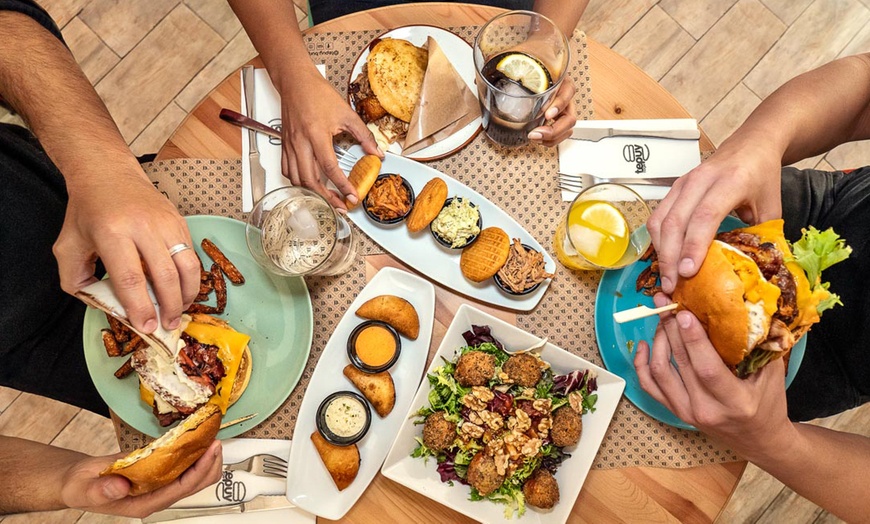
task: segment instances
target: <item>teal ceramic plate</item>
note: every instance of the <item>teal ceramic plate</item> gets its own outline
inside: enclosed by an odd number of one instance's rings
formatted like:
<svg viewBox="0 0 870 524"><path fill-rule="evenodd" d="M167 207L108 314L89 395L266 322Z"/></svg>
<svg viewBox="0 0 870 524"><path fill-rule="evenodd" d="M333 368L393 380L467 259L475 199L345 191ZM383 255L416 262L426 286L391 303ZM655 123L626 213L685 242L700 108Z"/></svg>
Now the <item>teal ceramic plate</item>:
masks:
<svg viewBox="0 0 870 524"><path fill-rule="evenodd" d="M619 270L605 271L597 292L595 312L595 324L596 336L601 356L607 369L626 380L625 396L641 410L657 420L682 429L695 430L695 428L679 419L672 412L649 395L640 387L633 363L634 351L638 342L644 340L651 344L658 321L657 315L617 325L612 318L613 313L642 305L654 307L652 298L635 291L635 283L638 276L650 264L646 262L638 262ZM806 345L805 336L792 348L786 380L786 388L790 385L801 363ZM746 225L734 217L726 217L718 231L727 231Z"/></svg>
<svg viewBox="0 0 870 524"><path fill-rule="evenodd" d="M245 223L228 218L209 216L190 216L187 220L194 245L206 268L211 267L211 261L199 248L201 240L206 237L215 242L231 261L240 269L246 280L245 285L235 286L228 282L228 303L225 313L219 317L228 321L234 328L251 336L249 345L253 360L253 371L248 387L240 399L228 409L225 420L232 420L254 413L258 415L250 420L221 430L218 437L223 439L236 436L259 424L281 406L298 382L308 359L313 333L312 307L307 288L302 278L285 278L268 273L251 258L245 242ZM119 417L134 428L155 438L168 429L160 427L150 408L139 399L138 380L135 373L120 381L112 375L125 359L108 357L102 343L100 330L109 326L102 312L89 307L84 318L83 341L88 369L100 395Z"/></svg>

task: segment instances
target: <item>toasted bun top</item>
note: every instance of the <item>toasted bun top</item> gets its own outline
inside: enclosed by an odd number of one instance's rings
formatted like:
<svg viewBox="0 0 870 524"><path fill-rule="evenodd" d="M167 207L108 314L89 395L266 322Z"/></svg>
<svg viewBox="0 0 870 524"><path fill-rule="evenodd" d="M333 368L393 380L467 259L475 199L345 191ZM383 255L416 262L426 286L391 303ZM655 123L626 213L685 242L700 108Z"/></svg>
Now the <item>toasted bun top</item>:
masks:
<svg viewBox="0 0 870 524"><path fill-rule="evenodd" d="M766 338L771 316L776 310L776 304L780 291L775 285L766 281L757 266L749 257L720 241L714 240L701 267L695 277L678 279L673 296L674 301L680 304L680 308L689 310L696 316L704 327L713 345L727 365L734 367L760 341ZM760 304L762 308L754 308L758 314L751 319L746 301Z"/></svg>
<svg viewBox="0 0 870 524"><path fill-rule="evenodd" d="M116 461L99 475L103 476L115 474L128 478L131 483L130 495L139 495L156 490L172 482L203 455L217 435L221 422L221 412L218 406L208 403L185 419L180 424L146 446L135 450L125 457Z"/></svg>
<svg viewBox="0 0 870 524"><path fill-rule="evenodd" d="M405 122L410 122L415 108L419 100L428 59L428 51L417 47L405 40L388 38L383 38L371 50L367 59L369 84L382 106L388 113Z"/></svg>

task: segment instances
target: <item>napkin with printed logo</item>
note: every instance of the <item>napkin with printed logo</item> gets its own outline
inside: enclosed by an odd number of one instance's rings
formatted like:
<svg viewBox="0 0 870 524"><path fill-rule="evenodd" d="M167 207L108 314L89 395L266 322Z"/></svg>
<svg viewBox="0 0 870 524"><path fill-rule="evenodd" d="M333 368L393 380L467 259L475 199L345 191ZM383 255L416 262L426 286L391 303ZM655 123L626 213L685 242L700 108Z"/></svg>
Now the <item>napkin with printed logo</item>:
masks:
<svg viewBox="0 0 870 524"><path fill-rule="evenodd" d="M283 495L286 491L286 478L259 476L243 471L223 471L221 481L175 503L172 508L208 507L226 505L249 501L259 495ZM222 440L223 463L228 464L238 463L256 454L270 454L285 460L289 459L291 441L279 439L258 439L236 438ZM200 521L217 522L268 522L315 523L315 516L296 507L292 507L251 513L219 516L198 517L182 520L193 523Z"/></svg>
<svg viewBox="0 0 870 524"><path fill-rule="evenodd" d="M680 177L698 165L701 158L698 139L684 139L643 136L618 136L622 131L640 134L644 132L679 131L676 135L690 136L699 129L695 119L650 119L646 120L586 120L577 122L573 136L559 144L559 173L565 175L577 175L584 173L612 179L635 178ZM661 200L668 193L669 187L629 185L645 199ZM612 130L614 135L596 140L577 138L585 136L595 139L595 131ZM578 192L562 189L562 200L571 202Z"/></svg>

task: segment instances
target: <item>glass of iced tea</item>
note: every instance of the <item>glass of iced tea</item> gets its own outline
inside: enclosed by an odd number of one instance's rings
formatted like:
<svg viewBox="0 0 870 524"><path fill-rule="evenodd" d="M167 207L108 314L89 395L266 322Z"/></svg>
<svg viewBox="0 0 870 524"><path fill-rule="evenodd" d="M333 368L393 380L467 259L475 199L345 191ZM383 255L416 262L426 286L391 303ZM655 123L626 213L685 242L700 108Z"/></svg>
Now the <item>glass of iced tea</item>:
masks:
<svg viewBox="0 0 870 524"><path fill-rule="evenodd" d="M347 220L341 215L322 197L313 191L300 187L283 187L268 193L258 201L249 216L246 226L246 241L253 258L266 269L282 276L335 275L347 271L356 260L357 240Z"/></svg>
<svg viewBox="0 0 870 524"><path fill-rule="evenodd" d="M588 187L577 195L558 224L554 235L553 246L558 260L569 269L584 270L618 269L633 263L641 257L650 245L651 239L645 225L651 213L650 209L642 197L630 188L619 184L606 183Z"/></svg>
<svg viewBox="0 0 870 524"><path fill-rule="evenodd" d="M528 143L528 132L543 124L545 109L566 75L569 58L568 40L551 20L533 11L510 11L493 18L482 27L475 40L473 48L477 84L483 127L488 137L498 144L509 147L519 146Z"/></svg>

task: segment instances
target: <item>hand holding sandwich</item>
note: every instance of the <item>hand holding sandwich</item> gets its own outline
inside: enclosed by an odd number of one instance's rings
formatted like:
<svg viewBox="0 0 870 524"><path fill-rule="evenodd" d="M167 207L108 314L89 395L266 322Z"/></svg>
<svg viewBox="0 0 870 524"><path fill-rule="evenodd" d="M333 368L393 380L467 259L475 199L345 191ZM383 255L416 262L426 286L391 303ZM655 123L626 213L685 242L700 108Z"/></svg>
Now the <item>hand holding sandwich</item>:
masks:
<svg viewBox="0 0 870 524"><path fill-rule="evenodd" d="M215 441L198 461L175 481L158 490L136 497L128 495L132 483L119 475L99 476L100 472L125 454L102 457L91 457L75 451L10 437L0 437L0 461L8 475L5 489L0 493L0 514L75 508L93 512L131 517L142 517L162 509L218 481L221 474L222 456L220 443Z"/></svg>
<svg viewBox="0 0 870 524"><path fill-rule="evenodd" d="M718 226L727 214L735 209L742 220L752 224L780 217L782 213L780 187L781 167L828 151L839 144L870 137L870 53L840 59L797 77L785 84L763 101L738 130L726 140L712 157L679 179L670 192L653 213L647 225L658 254L664 293L671 293L679 277L692 277L699 269Z"/></svg>
<svg viewBox="0 0 870 524"><path fill-rule="evenodd" d="M647 342L639 342L633 362L642 388L682 419L732 449L743 458L756 464L798 493L846 521L865 521L868 514L865 473L870 466L870 438L807 424L792 423L787 416L784 378L785 372L784 359L777 359L743 381L735 377L710 342L704 329L691 312L663 313L651 350ZM660 293L654 300L658 307L670 301Z"/></svg>

